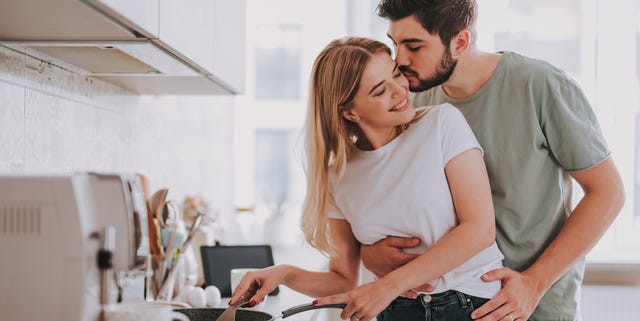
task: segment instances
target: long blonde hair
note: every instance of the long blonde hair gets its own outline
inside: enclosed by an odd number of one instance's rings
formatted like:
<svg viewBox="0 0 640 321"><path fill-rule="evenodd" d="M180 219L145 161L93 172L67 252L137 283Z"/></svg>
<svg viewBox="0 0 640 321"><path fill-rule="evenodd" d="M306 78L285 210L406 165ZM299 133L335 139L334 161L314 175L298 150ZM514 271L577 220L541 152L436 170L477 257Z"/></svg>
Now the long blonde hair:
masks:
<svg viewBox="0 0 640 321"><path fill-rule="evenodd" d="M307 166L307 192L303 207L301 227L307 242L325 254L336 254L329 238L327 204L329 197L329 183L330 169L339 177L343 174L351 154L356 148L357 139L366 139L355 123L345 120L341 115L341 108L349 106L357 93L363 71L373 55L381 53L391 54L390 48L383 43L372 39L353 37L347 37L332 41L323 49L314 62L311 78L309 105L306 122L305 147Z"/></svg>

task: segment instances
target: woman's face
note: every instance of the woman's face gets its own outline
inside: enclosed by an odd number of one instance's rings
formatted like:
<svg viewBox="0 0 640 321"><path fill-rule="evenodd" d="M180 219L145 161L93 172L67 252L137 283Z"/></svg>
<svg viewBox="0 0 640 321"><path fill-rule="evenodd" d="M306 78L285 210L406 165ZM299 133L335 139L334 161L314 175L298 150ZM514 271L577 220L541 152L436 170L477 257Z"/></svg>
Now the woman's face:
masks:
<svg viewBox="0 0 640 321"><path fill-rule="evenodd" d="M342 115L348 120L357 121L358 125L365 134L371 131L378 132L387 131L399 125L409 123L416 113L409 98L409 85L407 80L388 53L381 53L373 56L363 71L359 88L349 110L344 111Z"/></svg>

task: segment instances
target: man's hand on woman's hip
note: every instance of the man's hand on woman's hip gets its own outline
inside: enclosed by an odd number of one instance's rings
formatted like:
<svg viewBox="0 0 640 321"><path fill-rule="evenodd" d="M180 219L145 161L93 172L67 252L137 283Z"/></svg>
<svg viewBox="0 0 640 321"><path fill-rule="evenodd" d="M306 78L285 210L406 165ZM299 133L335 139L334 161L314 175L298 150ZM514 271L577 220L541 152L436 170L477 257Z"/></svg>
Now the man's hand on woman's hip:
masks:
<svg viewBox="0 0 640 321"><path fill-rule="evenodd" d="M501 280L502 284L501 290L491 299L479 308L472 312L471 316L474 320L483 321L515 321L513 320L523 321L528 320L544 294L544 291L540 291L537 280L533 277L507 268L501 268L489 272L483 275L482 279L487 282Z"/></svg>

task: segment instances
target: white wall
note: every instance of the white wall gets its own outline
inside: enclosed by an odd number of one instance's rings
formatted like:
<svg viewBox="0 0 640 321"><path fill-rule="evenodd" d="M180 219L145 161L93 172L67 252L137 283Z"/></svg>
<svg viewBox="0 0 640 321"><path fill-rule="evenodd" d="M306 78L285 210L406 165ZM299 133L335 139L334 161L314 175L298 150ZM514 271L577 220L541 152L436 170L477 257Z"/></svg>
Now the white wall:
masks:
<svg viewBox="0 0 640 321"><path fill-rule="evenodd" d="M148 176L152 190L166 187L170 188L169 198L180 202L187 195L201 195L210 202L212 208L226 214L232 210L233 173L232 148L234 96L140 96L99 80L84 76L41 61L0 45L0 174L57 174L81 171L116 172L138 172Z"/></svg>

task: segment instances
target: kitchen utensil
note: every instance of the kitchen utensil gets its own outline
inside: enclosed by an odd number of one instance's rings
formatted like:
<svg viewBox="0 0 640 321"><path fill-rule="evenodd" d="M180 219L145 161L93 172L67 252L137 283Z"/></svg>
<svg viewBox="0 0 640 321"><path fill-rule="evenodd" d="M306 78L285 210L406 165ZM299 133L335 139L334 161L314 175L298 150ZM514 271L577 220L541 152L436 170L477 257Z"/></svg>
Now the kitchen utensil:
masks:
<svg viewBox="0 0 640 321"><path fill-rule="evenodd" d="M182 247L185 236L183 233L179 232L175 226L174 228L166 228L162 230L162 243L166 253L164 258L165 262L172 262L174 252Z"/></svg>
<svg viewBox="0 0 640 321"><path fill-rule="evenodd" d="M217 321L236 321L236 312L237 308L249 302L250 298L249 296L245 298L243 298L235 304L228 307L216 320Z"/></svg>
<svg viewBox="0 0 640 321"><path fill-rule="evenodd" d="M238 303L233 310L235 312L228 312L232 308L230 307L224 310L217 308L203 308L181 309L174 310L185 314L189 317L191 321L209 321L213 320L218 321L273 321L281 318L285 318L303 312L312 310L328 308L338 308L343 309L347 304L332 304L322 305L304 304L287 309L283 311L278 315L273 317L263 312L250 310L237 309L247 302L250 299L245 299L244 303L238 302ZM223 317L222 315L226 313L228 314Z"/></svg>
<svg viewBox="0 0 640 321"><path fill-rule="evenodd" d="M174 275L178 269L175 268L183 257L182 253L185 253L186 250L197 231L199 227L203 221L205 214L199 213L190 229L186 240L182 244L179 250L179 255L168 268L159 288L158 293L156 299L164 298L169 299L172 293L168 293L167 289L170 285L171 280L175 280Z"/></svg>
<svg viewBox="0 0 640 321"><path fill-rule="evenodd" d="M170 226L176 223L180 219L182 218L182 214L179 206L176 202L170 201L165 201L160 207L160 212L161 226L166 227Z"/></svg>
<svg viewBox="0 0 640 321"><path fill-rule="evenodd" d="M151 208L150 201L149 182L147 176L140 174L135 174L139 177L145 201L147 213L147 223L149 242L149 258L154 261L149 263L148 269L152 269L152 266L159 266L159 261L163 254L160 244L161 240L158 234L160 230L154 219L154 213ZM155 293L157 290L153 281L152 278L147 280L148 290Z"/></svg>
<svg viewBox="0 0 640 321"><path fill-rule="evenodd" d="M162 205L165 201L168 193L168 189L161 189L157 191L151 196L150 202L150 206L151 210L154 214L158 213L159 206Z"/></svg>
<svg viewBox="0 0 640 321"><path fill-rule="evenodd" d="M307 311L319 309L330 308L336 308L343 309L347 304L331 304L319 305L307 304L303 304L284 310L278 315L273 317L266 321L273 321L280 318L286 318L292 315Z"/></svg>

